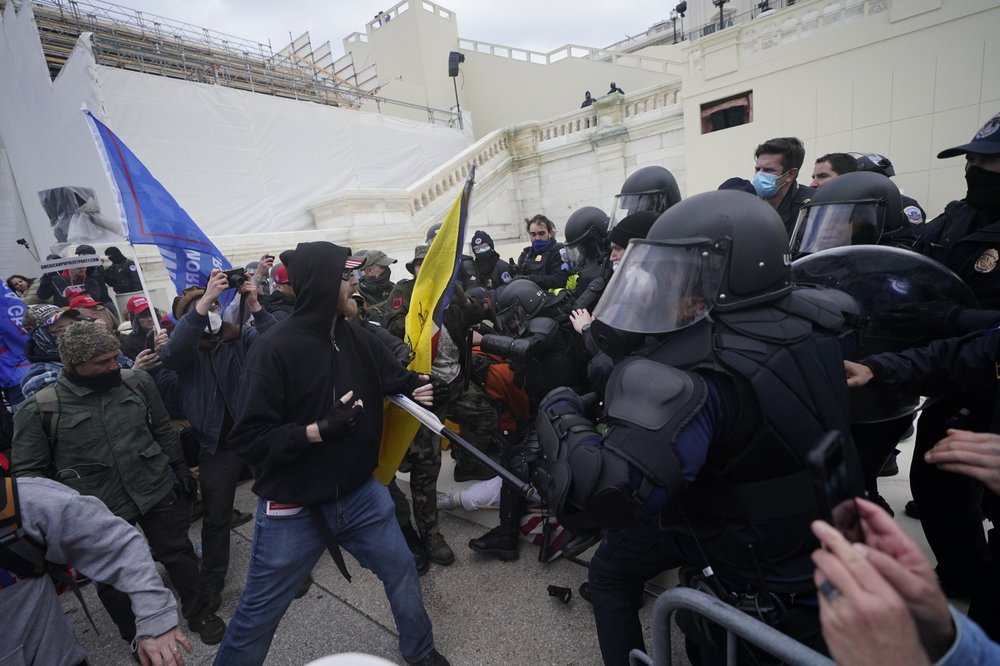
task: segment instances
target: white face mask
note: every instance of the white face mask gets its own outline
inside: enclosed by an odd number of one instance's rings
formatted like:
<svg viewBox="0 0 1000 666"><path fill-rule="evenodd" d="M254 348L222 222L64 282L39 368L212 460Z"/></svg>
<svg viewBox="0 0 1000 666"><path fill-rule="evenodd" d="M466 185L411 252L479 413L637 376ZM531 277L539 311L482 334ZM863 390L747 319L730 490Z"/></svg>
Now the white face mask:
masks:
<svg viewBox="0 0 1000 666"><path fill-rule="evenodd" d="M611 267L613 272L617 270L621 260L611 261Z"/></svg>
<svg viewBox="0 0 1000 666"><path fill-rule="evenodd" d="M222 322L221 316L215 312L208 312L209 323L205 330L207 333L216 334L221 330Z"/></svg>

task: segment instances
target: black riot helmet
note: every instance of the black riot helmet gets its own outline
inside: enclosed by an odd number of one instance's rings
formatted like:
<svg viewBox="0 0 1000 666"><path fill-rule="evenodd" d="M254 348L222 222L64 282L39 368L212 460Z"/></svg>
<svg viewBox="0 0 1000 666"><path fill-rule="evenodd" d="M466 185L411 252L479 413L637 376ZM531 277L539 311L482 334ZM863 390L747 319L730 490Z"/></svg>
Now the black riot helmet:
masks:
<svg viewBox="0 0 1000 666"><path fill-rule="evenodd" d="M620 194L616 195L609 227L614 227L616 223L628 215L643 211L662 213L681 200L679 189L676 180L670 171L660 166L648 166L640 169L630 175L623 183Z"/></svg>
<svg viewBox="0 0 1000 666"><path fill-rule="evenodd" d="M872 172L852 172L837 177L818 190L808 204L802 207L791 237L790 246L791 254L796 257L836 247L877 244L903 228L904 222L900 192L896 186L888 177Z"/></svg>
<svg viewBox="0 0 1000 666"><path fill-rule="evenodd" d="M781 297L790 290L787 236L781 219L770 205L755 196L735 191L715 191L697 195L677 204L657 218L645 239L633 239L593 313L595 319L617 330L643 334L667 333L685 328L702 320L714 309L725 310L746 307Z"/></svg>
<svg viewBox="0 0 1000 666"><path fill-rule="evenodd" d="M525 279L520 279L512 282L503 287L499 294L494 308L499 332L506 335L514 337L522 335L527 328L528 321L542 310L546 302L545 292L535 283Z"/></svg>
<svg viewBox="0 0 1000 666"><path fill-rule="evenodd" d="M855 158L858 172L873 172L881 174L887 177L891 177L895 175L893 166L889 158L881 154L873 153L850 152L848 154Z"/></svg>
<svg viewBox="0 0 1000 666"><path fill-rule="evenodd" d="M609 218L603 210L592 206L585 206L574 211L569 217L565 226L565 246L568 257L573 264L578 263L583 258L593 259L601 255L607 243L607 238Z"/></svg>

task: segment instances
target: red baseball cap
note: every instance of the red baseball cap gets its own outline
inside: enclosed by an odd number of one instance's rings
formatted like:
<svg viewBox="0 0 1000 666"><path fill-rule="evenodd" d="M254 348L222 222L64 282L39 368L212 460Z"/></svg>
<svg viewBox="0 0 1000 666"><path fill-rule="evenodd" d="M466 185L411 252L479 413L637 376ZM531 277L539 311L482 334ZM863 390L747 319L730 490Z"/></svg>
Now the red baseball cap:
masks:
<svg viewBox="0 0 1000 666"><path fill-rule="evenodd" d="M147 299L143 296L132 296L127 302L126 308L127 312L137 314L149 310L149 305Z"/></svg>
<svg viewBox="0 0 1000 666"><path fill-rule="evenodd" d="M275 284L289 284L288 273L287 268L283 265L275 269L273 275Z"/></svg>
<svg viewBox="0 0 1000 666"><path fill-rule="evenodd" d="M95 300L89 295L85 294L74 297L70 302L69 300L69 308L92 308L101 306L101 304Z"/></svg>

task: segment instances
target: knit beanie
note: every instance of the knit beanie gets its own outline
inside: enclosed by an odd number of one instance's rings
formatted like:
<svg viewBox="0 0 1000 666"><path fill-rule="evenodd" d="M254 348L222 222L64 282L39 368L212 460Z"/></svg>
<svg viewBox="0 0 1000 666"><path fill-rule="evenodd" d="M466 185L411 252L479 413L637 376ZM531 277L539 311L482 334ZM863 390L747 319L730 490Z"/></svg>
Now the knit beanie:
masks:
<svg viewBox="0 0 1000 666"><path fill-rule="evenodd" d="M625 217L609 230L608 241L626 249L630 240L638 238L645 239L654 223L659 217L658 213L650 211L641 211Z"/></svg>
<svg viewBox="0 0 1000 666"><path fill-rule="evenodd" d="M58 348L61 360L67 368L73 369L100 355L119 349L119 341L116 337L101 326L91 322L78 321L72 324L63 331L58 340Z"/></svg>

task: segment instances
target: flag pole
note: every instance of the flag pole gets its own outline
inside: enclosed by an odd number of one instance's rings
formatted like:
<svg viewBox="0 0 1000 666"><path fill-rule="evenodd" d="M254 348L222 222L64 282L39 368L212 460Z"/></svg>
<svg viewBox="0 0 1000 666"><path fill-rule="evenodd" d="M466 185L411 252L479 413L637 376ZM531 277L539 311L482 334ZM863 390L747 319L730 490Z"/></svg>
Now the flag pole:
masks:
<svg viewBox="0 0 1000 666"><path fill-rule="evenodd" d="M140 263L135 246L132 244L130 239L127 239L137 273L139 279L142 287L142 292L146 299L149 310L152 318L154 331L154 337L159 336L161 329L157 315Z"/></svg>

